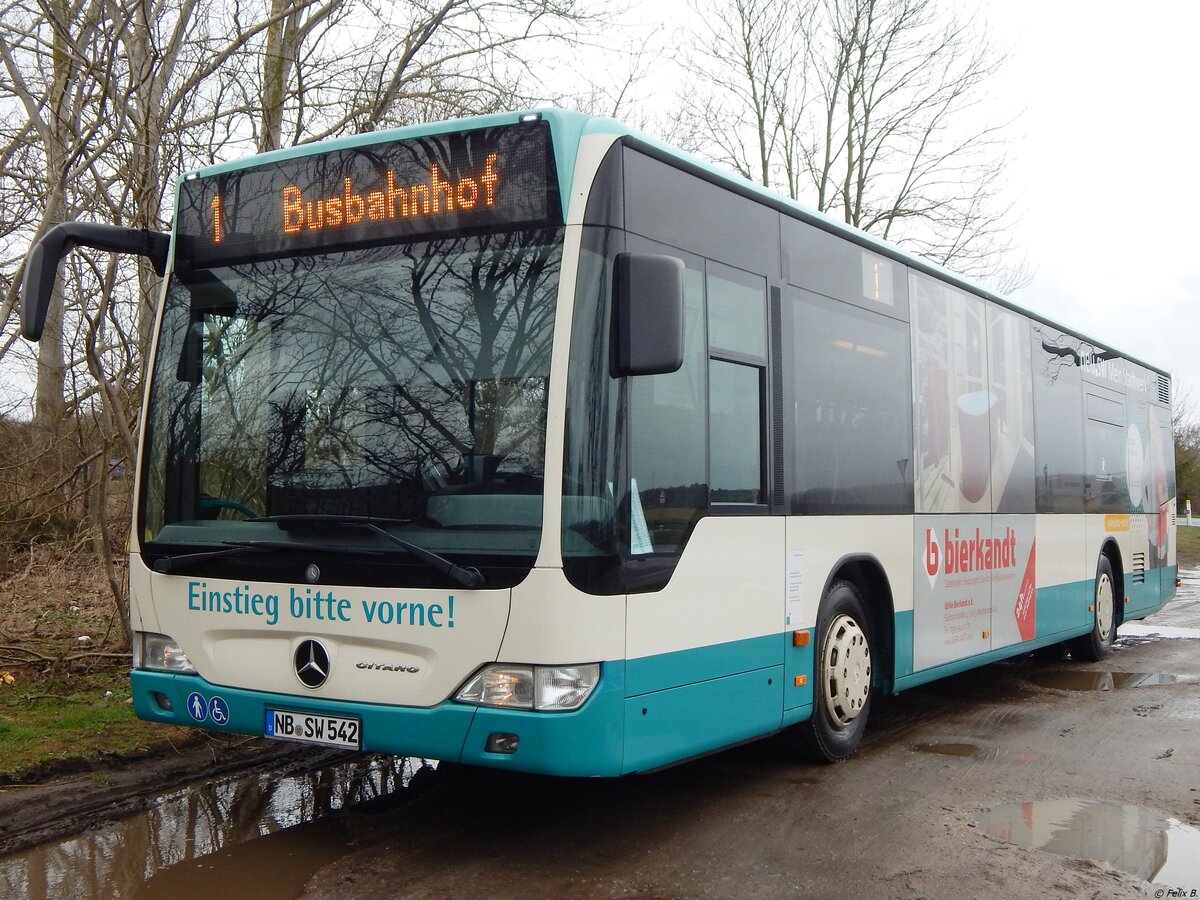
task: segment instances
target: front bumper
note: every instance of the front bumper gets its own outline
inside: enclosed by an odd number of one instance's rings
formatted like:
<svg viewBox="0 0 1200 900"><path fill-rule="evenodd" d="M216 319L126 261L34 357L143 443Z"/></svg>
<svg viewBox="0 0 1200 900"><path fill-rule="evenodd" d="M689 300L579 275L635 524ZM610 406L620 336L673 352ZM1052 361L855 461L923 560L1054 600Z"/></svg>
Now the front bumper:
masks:
<svg viewBox="0 0 1200 900"><path fill-rule="evenodd" d="M270 693L216 685L199 676L140 670L130 672L134 710L140 719L222 732L262 736L267 707L358 718L362 724L362 751L424 758L519 771L566 776L616 776L623 773L624 663L602 664L600 681L591 697L578 711L547 713L474 706L447 701L435 707L418 708L322 699L301 695ZM512 754L489 753L484 749L492 733L517 734L519 748ZM201 720L188 712L188 698L195 693L202 697L206 712ZM208 711L215 706L222 710L216 722Z"/></svg>

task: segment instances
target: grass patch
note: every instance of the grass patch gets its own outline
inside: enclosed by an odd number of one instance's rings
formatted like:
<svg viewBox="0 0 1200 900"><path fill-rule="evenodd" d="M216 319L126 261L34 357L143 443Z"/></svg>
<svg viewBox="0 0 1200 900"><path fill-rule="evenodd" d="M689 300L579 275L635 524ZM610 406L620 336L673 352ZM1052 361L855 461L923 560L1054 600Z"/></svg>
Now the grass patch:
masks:
<svg viewBox="0 0 1200 900"><path fill-rule="evenodd" d="M1177 526L1177 563L1180 568L1192 568L1200 566L1200 527L1181 525Z"/></svg>
<svg viewBox="0 0 1200 900"><path fill-rule="evenodd" d="M127 666L122 665L81 674L41 676L20 670L13 672L13 684L0 679L0 781L19 781L33 770L48 767L67 759L86 759L134 753L165 742L173 735L178 742L181 735L179 729L136 719L131 705Z"/></svg>
<svg viewBox="0 0 1200 900"><path fill-rule="evenodd" d="M186 739L181 730L136 719L130 700L128 649L121 633L117 609L100 561L94 554L80 549L79 543L35 544L8 558L0 569L0 782L37 779L59 771L87 771L93 763L112 755L127 755Z"/></svg>

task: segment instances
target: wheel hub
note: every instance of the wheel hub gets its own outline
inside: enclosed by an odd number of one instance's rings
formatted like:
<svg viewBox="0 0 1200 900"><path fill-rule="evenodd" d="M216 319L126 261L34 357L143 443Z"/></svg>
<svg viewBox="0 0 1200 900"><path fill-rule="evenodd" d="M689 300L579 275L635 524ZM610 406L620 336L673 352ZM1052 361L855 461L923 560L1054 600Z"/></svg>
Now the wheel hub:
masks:
<svg viewBox="0 0 1200 900"><path fill-rule="evenodd" d="M1102 573L1097 581L1095 598L1097 635L1102 642L1107 642L1112 632L1114 621L1114 599L1112 583L1107 574Z"/></svg>
<svg viewBox="0 0 1200 900"><path fill-rule="evenodd" d="M830 719L837 727L846 727L863 711L869 696L871 681L871 659L870 648L863 630L853 618L839 613L828 626L822 650L822 699Z"/></svg>

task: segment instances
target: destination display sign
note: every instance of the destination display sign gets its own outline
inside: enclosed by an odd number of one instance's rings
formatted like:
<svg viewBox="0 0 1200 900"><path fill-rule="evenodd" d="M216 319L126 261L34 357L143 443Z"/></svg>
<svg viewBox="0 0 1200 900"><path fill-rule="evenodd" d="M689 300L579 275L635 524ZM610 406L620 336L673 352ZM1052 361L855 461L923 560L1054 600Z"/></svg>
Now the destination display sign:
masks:
<svg viewBox="0 0 1200 900"><path fill-rule="evenodd" d="M247 259L404 240L422 236L480 229L558 225L563 222L548 123L536 121L342 149L185 181L180 190L176 268L191 269Z"/></svg>

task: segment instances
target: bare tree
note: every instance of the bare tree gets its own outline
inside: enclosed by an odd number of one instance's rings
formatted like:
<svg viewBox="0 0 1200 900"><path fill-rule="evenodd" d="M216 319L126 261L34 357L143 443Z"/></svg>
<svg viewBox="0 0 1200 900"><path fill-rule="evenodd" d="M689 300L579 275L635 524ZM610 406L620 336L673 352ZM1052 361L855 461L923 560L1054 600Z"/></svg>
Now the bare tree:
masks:
<svg viewBox="0 0 1200 900"><path fill-rule="evenodd" d="M800 167L798 147L793 138L808 104L806 75L813 10L810 0L735 0L730 4L715 3L710 9L696 9L697 18L706 24L688 45L688 87L681 98L688 129L675 138L751 180L786 191L794 199L799 196L798 171Z"/></svg>
<svg viewBox="0 0 1200 900"><path fill-rule="evenodd" d="M14 314L25 251L36 236L55 222L81 218L162 231L169 227L173 179L182 172L247 153L417 120L486 111L523 102L535 92L522 89L529 53L572 42L579 27L588 22L577 0L410 0L381 6L364 0L259 0L227 6L192 0L14 0L0 8L0 329L0 350L6 382L26 364L36 379L34 418L48 435L31 456L20 412L9 422L22 441L0 455L0 522L32 524L21 533L47 534L44 524L52 519L91 544L103 566L123 626L127 626L120 555L132 481L113 481L113 473L133 464L135 431L161 280L146 260L114 259L104 253L76 252L65 263L41 342L36 350L18 339Z"/></svg>
<svg viewBox="0 0 1200 900"><path fill-rule="evenodd" d="M23 248L48 224L82 216L158 230L167 226L171 173L257 149L264 150L425 117L488 111L513 98L526 53L546 42L569 42L586 17L575 0L411 0L382 7L360 0L263 0L226 11L195 0L169 0L156 4L127 0L19 0L0 11L0 108L20 115L0 129L0 190L6 202L0 236L9 264L3 267L3 354L16 340L12 322ZM39 418L62 416L65 410L62 299L55 302L39 352ZM146 351L160 282L144 261L137 267L136 334L138 356ZM27 166L34 161L42 170L31 180Z"/></svg>
<svg viewBox="0 0 1200 900"><path fill-rule="evenodd" d="M97 155L111 144L101 124L107 118L120 115L112 103L114 86L106 60L114 59L116 23L111 20L111 8L101 0L51 0L39 6L6 8L6 27L0 35L0 59L5 77L0 88L23 109L25 124L20 133L25 139L35 139L42 153L41 171L26 173L25 225L36 225L37 234L59 221L75 217L75 203L68 187L84 177ZM34 421L52 443L66 414L66 372L63 294L59 289L53 297L38 355ZM12 309L18 278L11 279L5 309Z"/></svg>
<svg viewBox="0 0 1200 900"><path fill-rule="evenodd" d="M736 0L730 5L716 4L697 18L706 23L694 43L701 48L688 66L692 86L683 102L693 120L692 147L713 160L865 230L901 244L964 273L994 280L1012 275L1007 265L1009 210L1001 198L1006 118L997 118L982 107L985 86L1005 60L988 41L981 23L927 0Z"/></svg>
<svg viewBox="0 0 1200 900"><path fill-rule="evenodd" d="M1200 516L1200 425L1197 421L1194 412L1194 406L1188 393L1184 391L1176 395L1173 406L1173 426L1176 475L1176 495L1181 505L1187 500L1191 500L1196 508L1196 514Z"/></svg>
<svg viewBox="0 0 1200 900"><path fill-rule="evenodd" d="M183 159L189 125L183 113L196 114L209 79L269 23L262 19L245 28L203 14L196 0L176 0L155 6L134 0L55 0L7 6L0 16L0 103L24 112L22 124L11 129L4 158L27 165L26 178L6 170L0 191L17 214L5 236L5 256L16 270L5 281L4 323L7 334L0 355L29 353L17 339L12 316L24 249L30 240L58 221L89 218L158 230L165 228L167 181L162 159ZM37 346L33 460L13 464L25 486L2 512L6 521L58 521L87 535L105 574L127 636L127 614L118 549L123 545L131 479L112 493L111 471L128 465L135 453L134 426L160 280L146 260L115 260L104 253L76 252L63 267L41 342ZM219 114L212 104L200 113L210 119Z"/></svg>
<svg viewBox="0 0 1200 900"><path fill-rule="evenodd" d="M594 20L578 0L416 0L380 7L357 0L327 0L273 19L266 37L261 70L245 73L261 99L262 116L255 125L257 149L265 150L348 133L360 133L411 122L493 111L532 99L521 87L528 55L538 48L572 41L579 28ZM273 11L286 5L288 0L273 0Z"/></svg>

